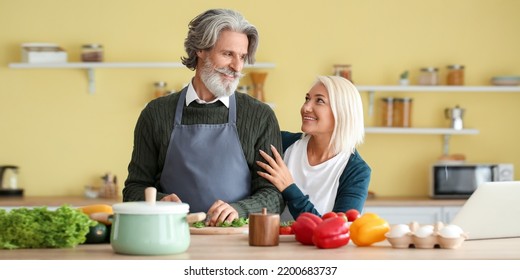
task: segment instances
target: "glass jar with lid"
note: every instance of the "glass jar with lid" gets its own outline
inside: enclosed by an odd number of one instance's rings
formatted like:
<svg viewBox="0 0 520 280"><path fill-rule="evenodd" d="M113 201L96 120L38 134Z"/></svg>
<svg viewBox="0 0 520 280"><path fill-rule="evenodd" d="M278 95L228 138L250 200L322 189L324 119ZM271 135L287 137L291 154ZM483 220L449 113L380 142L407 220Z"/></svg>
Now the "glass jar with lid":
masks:
<svg viewBox="0 0 520 280"><path fill-rule="evenodd" d="M394 101L394 113L393 126L396 127L411 127L412 113L412 98L404 97L406 98L395 98Z"/></svg>
<svg viewBox="0 0 520 280"><path fill-rule="evenodd" d="M352 69L351 65L347 64L335 64L334 67L334 75L336 76L340 76L352 82Z"/></svg>
<svg viewBox="0 0 520 280"><path fill-rule="evenodd" d="M166 90L167 83L164 81L158 81L154 83L154 87L155 89L154 94L155 98L161 97L167 95L167 88Z"/></svg>
<svg viewBox="0 0 520 280"><path fill-rule="evenodd" d="M464 66L462 65L455 64L453 65L448 65L447 67L448 71L447 78L447 85L464 85Z"/></svg>
<svg viewBox="0 0 520 280"><path fill-rule="evenodd" d="M381 103L382 105L381 109L382 117L382 126L385 127L391 127L393 126L394 114L394 98L392 97L386 97L381 99Z"/></svg>
<svg viewBox="0 0 520 280"><path fill-rule="evenodd" d="M84 44L86 45L82 45L81 60L84 62L102 62L103 60L103 46L100 44Z"/></svg>
<svg viewBox="0 0 520 280"><path fill-rule="evenodd" d="M439 84L438 73L438 68L432 67L426 67L420 69L419 82L418 80L419 85L437 85Z"/></svg>

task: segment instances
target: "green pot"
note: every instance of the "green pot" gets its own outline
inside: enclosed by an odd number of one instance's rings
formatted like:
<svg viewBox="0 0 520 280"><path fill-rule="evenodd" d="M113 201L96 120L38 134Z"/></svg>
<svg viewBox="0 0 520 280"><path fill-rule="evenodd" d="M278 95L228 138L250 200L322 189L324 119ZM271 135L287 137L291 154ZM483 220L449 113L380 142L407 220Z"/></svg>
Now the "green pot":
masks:
<svg viewBox="0 0 520 280"><path fill-rule="evenodd" d="M189 225L187 219L189 209L189 205L184 203L166 202L156 202L151 204L146 202L127 202L113 205L114 214L112 218L112 228L110 242L113 249L116 253L136 255L165 255L182 253L186 251L190 244L190 238Z"/></svg>

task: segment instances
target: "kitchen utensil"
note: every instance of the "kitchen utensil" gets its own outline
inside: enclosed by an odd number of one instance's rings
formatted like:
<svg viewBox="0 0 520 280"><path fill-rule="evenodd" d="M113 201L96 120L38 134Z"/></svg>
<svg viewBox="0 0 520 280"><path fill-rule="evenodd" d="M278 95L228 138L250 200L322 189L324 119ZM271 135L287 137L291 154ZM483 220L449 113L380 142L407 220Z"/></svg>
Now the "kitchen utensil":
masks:
<svg viewBox="0 0 520 280"><path fill-rule="evenodd" d="M279 246L279 236L280 218L279 214L268 214L266 208L262 208L262 213L253 213L249 215L249 246Z"/></svg>
<svg viewBox="0 0 520 280"><path fill-rule="evenodd" d="M189 209L189 205L185 203L167 202L156 202L156 188L150 187L145 190L145 202L126 202L113 205L114 216L113 217L111 236L111 245L115 253L137 255L160 255L177 254L186 251L190 243L189 223L199 221L205 219L205 213L196 213L187 215Z"/></svg>
<svg viewBox="0 0 520 280"><path fill-rule="evenodd" d="M460 108L458 104L455 108L446 108L445 111L445 117L450 120L450 127L457 130L462 130L463 128L463 118L465 110L466 109Z"/></svg>
<svg viewBox="0 0 520 280"><path fill-rule="evenodd" d="M4 166L0 166L0 196L23 196L23 190L18 187L18 167L13 165L6 165Z"/></svg>

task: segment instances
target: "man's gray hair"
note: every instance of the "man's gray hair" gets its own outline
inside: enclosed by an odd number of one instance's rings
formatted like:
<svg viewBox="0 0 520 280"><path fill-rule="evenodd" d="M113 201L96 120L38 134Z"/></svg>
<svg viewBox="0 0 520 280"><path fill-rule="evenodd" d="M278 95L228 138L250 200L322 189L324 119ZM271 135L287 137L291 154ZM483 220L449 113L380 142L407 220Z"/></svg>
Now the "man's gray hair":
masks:
<svg viewBox="0 0 520 280"><path fill-rule="evenodd" d="M213 48L216 43L221 31L228 30L245 34L248 39L248 51L246 59L249 64L254 64L255 60L255 55L258 44L259 35L256 27L252 25L239 13L235 11L226 9L211 9L195 17L189 24L189 31L184 43L185 50L188 57L181 57L182 63L191 70L195 70L197 65L197 51L202 50L209 50Z"/></svg>

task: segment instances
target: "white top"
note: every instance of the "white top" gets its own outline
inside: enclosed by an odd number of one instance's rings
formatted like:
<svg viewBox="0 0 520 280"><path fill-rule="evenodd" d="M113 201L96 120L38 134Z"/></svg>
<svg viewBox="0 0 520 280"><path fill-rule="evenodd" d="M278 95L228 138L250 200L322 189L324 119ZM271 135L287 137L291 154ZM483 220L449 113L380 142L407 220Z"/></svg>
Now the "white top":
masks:
<svg viewBox="0 0 520 280"><path fill-rule="evenodd" d="M186 106L188 106L191 102L195 101L199 103L200 104L209 104L214 103L220 100L225 106L229 108L229 96L225 96L223 97L217 98L209 102L207 102L199 98L193 86L192 82L190 82L187 90L186 99Z"/></svg>
<svg viewBox="0 0 520 280"><path fill-rule="evenodd" d="M309 199L314 205L316 210L322 215L332 210L334 206L335 201L339 184L339 179L348 162L349 156L345 153L340 153L332 158L324 162L314 166L310 166L307 155L307 147L310 136L306 135L305 137L297 141L288 148L284 155L284 161L292 175L296 185L304 194L309 195ZM287 221L294 220L287 207L281 215L282 221Z"/></svg>

